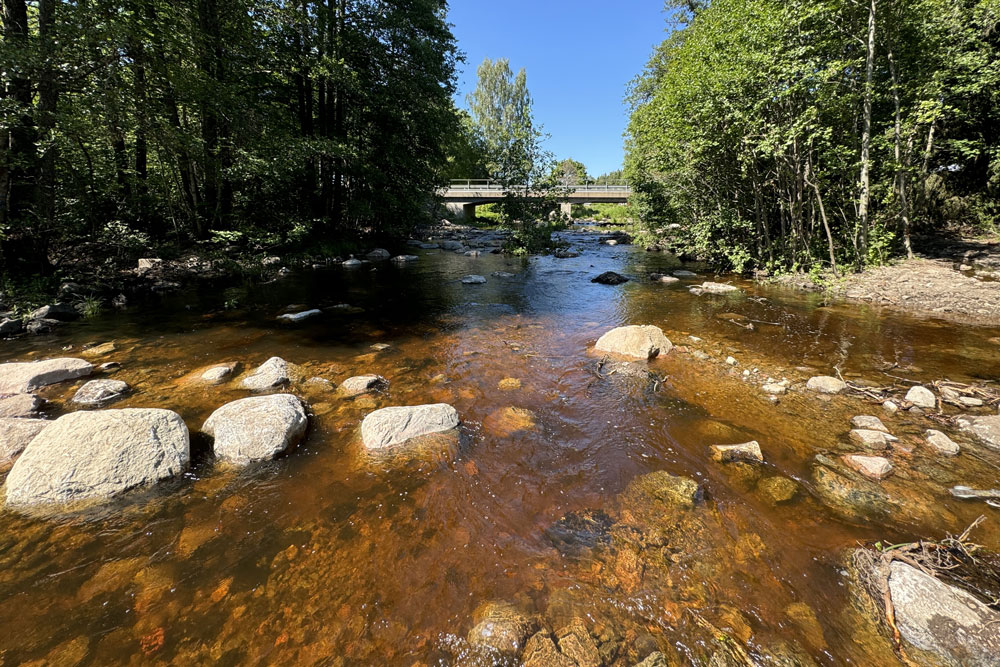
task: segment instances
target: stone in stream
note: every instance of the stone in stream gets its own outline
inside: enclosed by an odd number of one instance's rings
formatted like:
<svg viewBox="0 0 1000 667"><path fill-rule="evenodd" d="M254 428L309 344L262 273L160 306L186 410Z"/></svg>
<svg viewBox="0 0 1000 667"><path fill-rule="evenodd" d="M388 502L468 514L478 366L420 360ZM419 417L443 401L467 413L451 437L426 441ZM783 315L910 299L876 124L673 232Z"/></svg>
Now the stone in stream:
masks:
<svg viewBox="0 0 1000 667"><path fill-rule="evenodd" d="M45 401L34 394L18 394L0 399L0 418L19 418L30 417L36 414L39 409L44 405Z"/></svg>
<svg viewBox="0 0 1000 667"><path fill-rule="evenodd" d="M7 463L16 456L21 453L38 433L52 422L43 419L21 418L0 418L0 465Z"/></svg>
<svg viewBox="0 0 1000 667"><path fill-rule="evenodd" d="M650 274L650 278L653 282L657 282L665 284L671 284L680 282L680 279L672 276L656 273Z"/></svg>
<svg viewBox="0 0 1000 667"><path fill-rule="evenodd" d="M882 405L883 409L887 414L891 415L895 415L899 410L899 406L895 402L890 400L885 400Z"/></svg>
<svg viewBox="0 0 1000 667"><path fill-rule="evenodd" d="M860 429L878 431L885 433L889 433L888 429L878 417L869 415L860 415L852 418L851 423L852 427L856 429Z"/></svg>
<svg viewBox="0 0 1000 667"><path fill-rule="evenodd" d="M824 394L838 394L844 391L847 387L846 383L838 378L830 376L816 376L809 379L806 386L809 390Z"/></svg>
<svg viewBox="0 0 1000 667"><path fill-rule="evenodd" d="M460 241L452 240L444 240L439 242L439 247L444 250L459 251L464 251L465 247Z"/></svg>
<svg viewBox="0 0 1000 667"><path fill-rule="evenodd" d="M755 440L747 443L730 445L712 445L710 449L713 460L724 463L736 462L763 463L763 457L759 444Z"/></svg>
<svg viewBox="0 0 1000 667"><path fill-rule="evenodd" d="M546 535L563 556L579 556L587 550L602 544L610 544L611 538L612 518L602 510L585 510L577 512L569 512L546 530Z"/></svg>
<svg viewBox="0 0 1000 667"><path fill-rule="evenodd" d="M742 291L737 287L732 285L714 282L704 282L700 285L700 289L706 292L718 294L733 293Z"/></svg>
<svg viewBox="0 0 1000 667"><path fill-rule="evenodd" d="M467 636L468 643L474 647L490 649L504 655L515 656L520 654L527 640L536 629L536 623L519 612L512 604L502 601L493 601L484 604L477 608L473 616L474 626Z"/></svg>
<svg viewBox="0 0 1000 667"><path fill-rule="evenodd" d="M515 274L510 272L500 271L496 271L491 274L494 278L495 277L503 279L507 279L514 278Z"/></svg>
<svg viewBox="0 0 1000 667"><path fill-rule="evenodd" d="M762 386L761 389L766 393L771 395L778 396L783 395L787 393L787 388L784 384L778 383L769 383Z"/></svg>
<svg viewBox="0 0 1000 667"><path fill-rule="evenodd" d="M59 303L41 307L32 312L29 317L33 320L56 320L62 322L67 322L79 319L82 315L72 304Z"/></svg>
<svg viewBox="0 0 1000 667"><path fill-rule="evenodd" d="M664 654L658 651L655 651L646 656L647 657L634 667L669 667L669 663Z"/></svg>
<svg viewBox="0 0 1000 667"><path fill-rule="evenodd" d="M239 464L270 460L294 447L302 438L307 428L308 420L301 400L291 394L276 394L267 396L244 398L224 405L213 412L203 425L202 431L214 438L213 450L217 458Z"/></svg>
<svg viewBox="0 0 1000 667"><path fill-rule="evenodd" d="M412 439L434 434L447 432L457 428L460 422L458 414L454 407L443 403L427 405L383 408L367 415L362 422L361 429L362 442L368 450L382 450L402 444Z"/></svg>
<svg viewBox="0 0 1000 667"><path fill-rule="evenodd" d="M682 509L691 509L704 498L703 490L698 483L687 477L673 475L665 471L656 471L633 479L622 494L623 504L652 511L659 515L664 516Z"/></svg>
<svg viewBox="0 0 1000 667"><path fill-rule="evenodd" d="M888 586L894 609L896 624L903 639L919 649L931 653L944 664L974 667L997 666L1000 653L1000 613L965 591L947 584L903 562L893 561L889 566Z"/></svg>
<svg viewBox="0 0 1000 667"><path fill-rule="evenodd" d="M279 357L272 357L255 370L240 383L243 388L255 391L265 391L286 384L290 381L288 363Z"/></svg>
<svg viewBox="0 0 1000 667"><path fill-rule="evenodd" d="M356 268L362 266L362 261L355 258L350 258L342 263L342 266L346 268Z"/></svg>
<svg viewBox="0 0 1000 667"><path fill-rule="evenodd" d="M108 498L128 490L180 474L188 467L190 458L188 429L180 416L169 410L145 408L76 412L65 415L47 425L29 444L14 465L5 481L6 502L13 507Z"/></svg>
<svg viewBox="0 0 1000 667"><path fill-rule="evenodd" d="M693 277L697 277L699 275L691 271L683 270L677 270L673 272L673 275L679 278Z"/></svg>
<svg viewBox="0 0 1000 667"><path fill-rule="evenodd" d="M484 276L478 275L467 275L461 279L462 284L471 285L480 284L484 284L488 281Z"/></svg>
<svg viewBox="0 0 1000 667"><path fill-rule="evenodd" d="M234 374L239 366L239 362L229 362L211 367L207 369L201 374L200 379L209 384L221 384Z"/></svg>
<svg viewBox="0 0 1000 667"><path fill-rule="evenodd" d="M650 325L631 325L612 329L599 338L595 346L596 351L608 352L625 356L643 359L650 359L669 353L673 346L671 342L666 338L660 328Z"/></svg>
<svg viewBox="0 0 1000 667"><path fill-rule="evenodd" d="M571 664L581 667L602 667L603 661L593 638L580 617L574 617L570 623L557 632L559 649L562 655L569 658Z"/></svg>
<svg viewBox="0 0 1000 667"><path fill-rule="evenodd" d="M389 382L383 377L378 375L371 374L359 376L351 377L343 381L338 388L340 395L346 398L351 398L365 394L379 391L383 391L388 388Z"/></svg>
<svg viewBox="0 0 1000 667"><path fill-rule="evenodd" d="M771 504L776 505L784 503L794 499L798 492L798 486L793 480L780 476L774 476L763 479L758 483L756 488Z"/></svg>
<svg viewBox="0 0 1000 667"><path fill-rule="evenodd" d="M940 431L929 428L926 432L926 442L936 453L948 456L954 456L960 453L960 446L944 433Z"/></svg>
<svg viewBox="0 0 1000 667"><path fill-rule="evenodd" d="M618 285L629 281L629 278L612 271L608 271L592 279L591 282L606 285Z"/></svg>
<svg viewBox="0 0 1000 667"><path fill-rule="evenodd" d="M411 262L418 261L419 257L415 255L399 255L392 258L392 262L399 264L405 264Z"/></svg>
<svg viewBox="0 0 1000 667"><path fill-rule="evenodd" d="M872 517L886 518L899 508L878 484L826 456L818 455L812 471L813 486L820 500L831 509L852 520L865 520Z"/></svg>
<svg viewBox="0 0 1000 667"><path fill-rule="evenodd" d="M19 334L24 331L24 324L21 319L3 318L0 322L0 335L7 336Z"/></svg>
<svg viewBox="0 0 1000 667"><path fill-rule="evenodd" d="M387 250L380 248L376 248L367 254L366 257L371 260L386 260L390 258L391 254Z"/></svg>
<svg viewBox="0 0 1000 667"><path fill-rule="evenodd" d="M930 390L925 387L917 385L911 388L905 396L905 400L920 408L929 409L934 409L937 405L937 401L935 395Z"/></svg>
<svg viewBox="0 0 1000 667"><path fill-rule="evenodd" d="M525 667L578 667L578 664L560 653L549 633L543 630L536 633L528 640L521 656L521 664Z"/></svg>
<svg viewBox="0 0 1000 667"><path fill-rule="evenodd" d="M990 416L977 416L965 415L958 418L956 422L959 427L964 431L973 435L982 443L988 447L995 450L1000 450L1000 415Z"/></svg>
<svg viewBox="0 0 1000 667"><path fill-rule="evenodd" d="M322 315L322 311L318 309L313 309L295 313L288 313L280 315L276 318L280 321L295 323L299 322Z"/></svg>
<svg viewBox="0 0 1000 667"><path fill-rule="evenodd" d="M93 371L93 365L83 359L69 358L58 358L41 361L31 362L12 362L0 364L0 394L13 394L28 393L41 387L90 375Z"/></svg>
<svg viewBox="0 0 1000 667"><path fill-rule="evenodd" d="M864 476L874 480L881 480L888 476L892 473L893 468L891 464L887 459L880 457L851 454L843 457L844 462L850 467Z"/></svg>
<svg viewBox="0 0 1000 667"><path fill-rule="evenodd" d="M92 358L106 355L116 351L117 349L116 345L113 341L92 346L85 349L80 354L85 357Z"/></svg>
<svg viewBox="0 0 1000 667"><path fill-rule="evenodd" d="M97 379L86 382L72 397L71 402L83 405L101 405L122 398L130 389L128 384L120 380L104 379Z"/></svg>
<svg viewBox="0 0 1000 667"><path fill-rule="evenodd" d="M883 431L863 429L852 429L849 435L851 440L868 450L877 451L887 450L889 443L896 439Z"/></svg>

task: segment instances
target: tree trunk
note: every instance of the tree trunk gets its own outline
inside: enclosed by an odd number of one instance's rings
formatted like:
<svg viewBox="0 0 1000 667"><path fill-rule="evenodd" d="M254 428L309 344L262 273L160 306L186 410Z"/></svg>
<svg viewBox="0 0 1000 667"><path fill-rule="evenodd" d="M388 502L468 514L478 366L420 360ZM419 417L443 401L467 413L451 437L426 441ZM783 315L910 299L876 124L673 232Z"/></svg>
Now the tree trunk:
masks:
<svg viewBox="0 0 1000 667"><path fill-rule="evenodd" d="M894 164L895 168L894 183L900 206L900 221L903 233L904 245L908 258L913 258L907 188L907 175L903 165L902 152L902 120L899 77L896 63L891 47L887 55L890 67L894 106Z"/></svg>
<svg viewBox="0 0 1000 667"><path fill-rule="evenodd" d="M860 260L862 264L866 263L868 246L870 191L870 157L872 98L872 82L875 56L876 14L876 0L870 0L866 57L866 66L863 111L863 121L861 151L861 163L859 209L860 239Z"/></svg>

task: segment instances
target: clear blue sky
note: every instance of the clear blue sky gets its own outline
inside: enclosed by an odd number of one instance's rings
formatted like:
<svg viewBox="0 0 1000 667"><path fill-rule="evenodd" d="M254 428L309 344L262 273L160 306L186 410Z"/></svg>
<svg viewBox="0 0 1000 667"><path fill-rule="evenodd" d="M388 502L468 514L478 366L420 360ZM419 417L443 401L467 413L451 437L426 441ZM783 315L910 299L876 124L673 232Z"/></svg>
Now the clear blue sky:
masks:
<svg viewBox="0 0 1000 667"><path fill-rule="evenodd" d="M545 145L559 159L571 157L584 163L592 177L623 166L623 134L629 117L624 101L628 83L641 72L657 44L665 38L667 25L662 0L624 0L600 2L593 0L450 0L449 18L460 49L467 55L459 77L458 106L466 108L466 95L476 86L476 67L486 58L509 58L512 69L526 68L528 85L533 98L535 119L551 137Z"/></svg>

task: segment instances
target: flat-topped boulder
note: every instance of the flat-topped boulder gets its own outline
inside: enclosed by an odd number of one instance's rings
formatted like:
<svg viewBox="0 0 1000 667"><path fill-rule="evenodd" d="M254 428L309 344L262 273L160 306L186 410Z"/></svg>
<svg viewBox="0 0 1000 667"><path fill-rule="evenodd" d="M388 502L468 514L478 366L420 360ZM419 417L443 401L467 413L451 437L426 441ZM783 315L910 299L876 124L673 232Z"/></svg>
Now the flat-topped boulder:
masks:
<svg viewBox="0 0 1000 667"><path fill-rule="evenodd" d="M866 429L852 429L849 434L851 440L868 450L879 451L887 449L890 442L896 439L885 432L881 431Z"/></svg>
<svg viewBox="0 0 1000 667"><path fill-rule="evenodd" d="M925 435L927 444L937 453L948 456L954 456L960 454L960 446L944 433L940 431L932 429L928 429Z"/></svg>
<svg viewBox="0 0 1000 667"><path fill-rule="evenodd" d="M843 460L848 466L857 472L870 479L879 480L883 479L892 473L893 467L889 461L883 457L869 456L853 454L844 457Z"/></svg>
<svg viewBox="0 0 1000 667"><path fill-rule="evenodd" d="M181 417L170 410L144 408L77 412L65 415L50 423L28 444L8 475L5 487L6 500L9 505L24 506L106 499L129 490L180 474L188 467L190 459L189 431Z"/></svg>
<svg viewBox="0 0 1000 667"><path fill-rule="evenodd" d="M254 391L265 391L286 384L290 381L288 362L279 357L272 357L241 381L241 387Z"/></svg>
<svg viewBox="0 0 1000 667"><path fill-rule="evenodd" d="M752 441L747 443L728 445L712 445L710 449L713 460L723 463L737 462L756 463L763 463L763 457L758 441Z"/></svg>
<svg viewBox="0 0 1000 667"><path fill-rule="evenodd" d="M1000 614L966 591L956 588L909 565L896 560L889 567L888 587L894 609L896 624L903 639L919 649L934 654L943 664L982 667L997 665L1000 654Z"/></svg>
<svg viewBox="0 0 1000 667"><path fill-rule="evenodd" d="M238 464L245 464L258 461L270 460L292 449L303 437L307 429L308 419L301 400L290 394L275 394L271 395L246 398L231 402L215 410L204 423L202 431L214 438L213 450L217 458Z"/></svg>
<svg viewBox="0 0 1000 667"><path fill-rule="evenodd" d="M911 388L905 396L905 400L920 408L929 409L934 409L937 405L937 400L933 392L925 387L917 385Z"/></svg>
<svg viewBox="0 0 1000 667"><path fill-rule="evenodd" d="M361 428L362 442L368 450L382 450L399 445L416 438L446 432L456 428L460 422L458 414L454 407L447 404L440 403L427 405L382 408L367 415L362 422Z"/></svg>
<svg viewBox="0 0 1000 667"><path fill-rule="evenodd" d="M844 391L847 387L846 383L838 378L830 376L816 376L809 379L806 386L809 390L819 393L826 394L838 394Z"/></svg>
<svg viewBox="0 0 1000 667"><path fill-rule="evenodd" d="M468 285L480 284L484 284L488 281L484 276L478 275L467 275L461 279L461 283Z"/></svg>
<svg viewBox="0 0 1000 667"><path fill-rule="evenodd" d="M965 415L958 418L956 422L962 430L974 436L982 443L991 449L1000 450L1000 415L986 416L977 416Z"/></svg>
<svg viewBox="0 0 1000 667"><path fill-rule="evenodd" d="M0 394L13 394L28 393L42 387L61 382L88 376L93 372L93 365L85 360L76 358L58 358L41 361L29 362L13 362L0 364Z"/></svg>
<svg viewBox="0 0 1000 667"><path fill-rule="evenodd" d="M125 396L131 387L123 381L110 379L96 379L86 382L72 397L71 402L83 405L98 405L105 404Z"/></svg>
<svg viewBox="0 0 1000 667"><path fill-rule="evenodd" d="M595 346L595 350L641 359L650 359L669 353L674 345L667 339L660 328L652 325L631 325L616 328L609 331L599 338Z"/></svg>
<svg viewBox="0 0 1000 667"><path fill-rule="evenodd" d="M870 415L860 415L852 418L851 423L852 427L856 429L879 431L885 433L889 433L888 429L878 417Z"/></svg>
<svg viewBox="0 0 1000 667"><path fill-rule="evenodd" d="M734 293L741 292L740 288L729 284L713 282L703 282L700 286L701 289L706 292L719 294Z"/></svg>
<svg viewBox="0 0 1000 667"><path fill-rule="evenodd" d="M23 451L31 441L38 433L52 422L43 419L21 418L0 418L0 465L7 463Z"/></svg>
<svg viewBox="0 0 1000 667"><path fill-rule="evenodd" d="M358 376L351 377L343 381L338 388L338 393L345 398L350 398L369 393L385 390L388 386L388 382L384 377L373 374Z"/></svg>

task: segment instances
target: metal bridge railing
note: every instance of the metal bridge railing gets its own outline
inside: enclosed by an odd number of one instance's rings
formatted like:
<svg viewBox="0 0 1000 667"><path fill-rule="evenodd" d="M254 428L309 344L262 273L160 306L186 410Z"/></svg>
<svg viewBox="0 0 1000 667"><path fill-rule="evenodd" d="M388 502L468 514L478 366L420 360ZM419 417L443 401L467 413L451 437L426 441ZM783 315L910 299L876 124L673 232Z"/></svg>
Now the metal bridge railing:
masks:
<svg viewBox="0 0 1000 667"><path fill-rule="evenodd" d="M449 190L490 191L503 191L507 189L503 184L490 180L460 179L450 181ZM585 185L578 185L562 186L568 189L575 191L594 192L620 192L627 193L631 192L631 187L627 185L587 184ZM513 186L515 189L525 187L523 184L518 186Z"/></svg>

